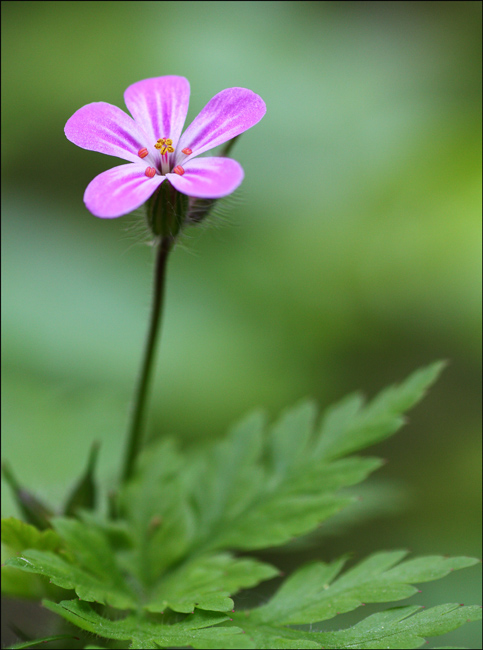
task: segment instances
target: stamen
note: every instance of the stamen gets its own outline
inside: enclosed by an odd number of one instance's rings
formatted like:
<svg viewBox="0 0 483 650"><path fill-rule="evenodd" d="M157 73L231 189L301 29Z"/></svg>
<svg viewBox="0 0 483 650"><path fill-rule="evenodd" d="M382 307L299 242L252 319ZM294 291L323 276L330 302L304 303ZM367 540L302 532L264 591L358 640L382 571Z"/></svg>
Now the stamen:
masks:
<svg viewBox="0 0 483 650"><path fill-rule="evenodd" d="M167 138L159 138L154 146L155 146L156 149L160 150L161 155L165 155L168 151L170 153L174 152L174 148L172 146L172 140Z"/></svg>
<svg viewBox="0 0 483 650"><path fill-rule="evenodd" d="M181 176L185 173L185 171L181 165L177 165L172 171L177 174Z"/></svg>
<svg viewBox="0 0 483 650"><path fill-rule="evenodd" d="M145 176L149 178L153 178L156 173L156 172L155 168L151 167L147 167L145 171Z"/></svg>
<svg viewBox="0 0 483 650"><path fill-rule="evenodd" d="M148 154L148 152L147 148L141 148L138 152L138 156L141 158L145 158Z"/></svg>
<svg viewBox="0 0 483 650"><path fill-rule="evenodd" d="M192 154L192 150L189 148L184 148L183 150L182 148L182 153L184 153L186 155L190 155Z"/></svg>

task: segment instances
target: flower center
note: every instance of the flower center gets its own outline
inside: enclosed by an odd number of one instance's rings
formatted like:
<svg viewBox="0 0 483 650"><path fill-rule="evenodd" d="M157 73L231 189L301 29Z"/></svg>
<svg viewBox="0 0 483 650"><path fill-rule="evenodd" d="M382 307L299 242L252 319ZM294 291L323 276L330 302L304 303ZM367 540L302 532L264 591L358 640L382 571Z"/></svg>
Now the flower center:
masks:
<svg viewBox="0 0 483 650"><path fill-rule="evenodd" d="M160 170L161 174L167 174L170 170L170 158L169 154L174 153L173 141L169 138L164 137L158 139L154 146L158 150L161 155L161 168Z"/></svg>

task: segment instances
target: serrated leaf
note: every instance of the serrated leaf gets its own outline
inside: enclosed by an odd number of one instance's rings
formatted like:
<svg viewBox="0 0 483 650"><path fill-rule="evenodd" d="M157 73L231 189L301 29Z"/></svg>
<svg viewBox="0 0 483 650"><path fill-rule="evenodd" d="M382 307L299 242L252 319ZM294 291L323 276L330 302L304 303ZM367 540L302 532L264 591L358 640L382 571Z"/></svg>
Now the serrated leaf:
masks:
<svg viewBox="0 0 483 650"><path fill-rule="evenodd" d="M312 402L306 401L288 411L265 433L265 419L261 413L254 413L232 429L227 438L207 450L200 450L185 459L169 440L147 447L140 457L137 474L119 496L120 513L130 531L130 546L122 555L121 566L152 594L169 567L182 565L191 553L206 555L229 549L252 550L285 544L298 536L309 533L355 500L353 496L339 493L340 489L359 483L380 466L381 461L373 458L341 458L342 450L349 451L370 444L376 436L386 436L395 430L395 418L399 421L401 408L413 405L441 368L439 363L413 375L400 386L384 392L364 409L359 397L350 399L330 413L321 430L315 427L316 411ZM159 587L160 602L168 601Z"/></svg>
<svg viewBox="0 0 483 650"><path fill-rule="evenodd" d="M275 486L272 491L262 494L246 513L219 535L215 546L250 550L283 544L297 536L313 530L324 521L339 512L356 499L352 496L335 494L339 488L360 482L372 471L380 466L381 460L369 458L345 459L337 464L313 463L302 472L297 472Z"/></svg>
<svg viewBox="0 0 483 650"><path fill-rule="evenodd" d="M1 520L1 541L8 549L15 553L28 549L48 550L52 551L57 549L60 545L61 541L57 533L53 529L40 530L33 526L13 517Z"/></svg>
<svg viewBox="0 0 483 650"><path fill-rule="evenodd" d="M418 591L413 585L443 577L453 570L470 566L478 562L472 558L447 558L436 556L411 560L397 564L407 555L406 551L379 552L369 557L337 578L345 560L340 559L330 564L315 562L300 569L287 579L269 603L253 611L252 618L261 623L288 624L305 624L332 618L338 614L350 611L365 603L389 602L407 598Z"/></svg>
<svg viewBox="0 0 483 650"><path fill-rule="evenodd" d="M231 447L232 461L225 457L208 473L203 467L202 474L210 477L210 487L198 486L199 493L207 499L200 503L198 512L204 521L200 529L205 533L200 545L210 549L236 548L245 550L264 548L285 543L297 535L305 534L353 501L353 497L334 494L339 488L360 482L382 463L377 459L345 459L337 466L306 456L305 463L298 463L291 467L284 463L282 474L270 473L263 465L263 459L259 458L254 468L250 463L243 469L243 458L239 462L236 499L225 499L223 511L219 497L216 511L212 510L210 494L222 494L226 486L226 479L221 486L218 481L222 466L229 466L239 458L236 453L237 443ZM235 438L234 442L239 443L244 441Z"/></svg>
<svg viewBox="0 0 483 650"><path fill-rule="evenodd" d="M219 555L198 558L171 572L158 583L150 600L144 607L152 612L162 612L168 607L177 612L191 613L195 608L207 610L225 612L230 610L234 607L233 600L228 597L243 588L249 588L278 575L278 570L267 564L249 558L237 559L228 554L217 554Z"/></svg>
<svg viewBox="0 0 483 650"><path fill-rule="evenodd" d="M136 477L119 493L117 522L105 521L93 513L79 511L80 520L61 518L52 520L61 547L27 549L7 564L48 577L57 586L75 590L80 599L137 612L121 620L111 620L98 614L86 602L70 601L45 605L82 628L111 640L128 640L133 648L185 646L215 648L418 647L406 644L421 642L421 634L461 624L452 607L427 621L412 609L399 619L392 609L367 619L348 631L314 633L285 626L319 622L359 607L362 603L394 601L416 593L413 584L442 577L452 570L475 564L472 558L444 558L436 556L403 561L405 551L376 553L339 576L345 560L313 563L295 572L267 604L250 612L233 614L234 624L222 613L232 608L231 594L277 575L275 568L253 559L232 557L225 549L249 549L270 547L314 530L323 521L354 500L338 491L361 481L381 464L377 458L342 457L390 435L402 424L402 412L414 405L440 370L442 364L434 364L381 394L365 407L359 396L352 396L328 412L320 428L315 426L316 412L314 405L307 401L286 412L266 433L263 415L253 415L231 430L226 440L185 458L168 440L150 447L140 457ZM31 536L40 544L40 532L21 530L17 524L9 526L13 545ZM381 633L381 625L390 627L390 634Z"/></svg>
<svg viewBox="0 0 483 650"><path fill-rule="evenodd" d="M194 534L194 522L191 509L182 490L181 479L183 459L176 450L172 441L168 440L146 448L141 456L138 470L135 477L120 493L120 507L121 513L127 524L131 539L132 552L130 562L131 571L142 585L151 586L168 567L185 557Z"/></svg>
<svg viewBox="0 0 483 650"><path fill-rule="evenodd" d="M309 442L313 434L317 413L316 405L311 401L304 401L294 408L289 409L283 412L277 423L272 427L267 446L269 466L273 474L281 478L289 470L301 462L306 464L306 456L311 451Z"/></svg>
<svg viewBox="0 0 483 650"><path fill-rule="evenodd" d="M440 372L443 364L437 363L415 373L400 385L384 391L363 409L360 397L352 397L330 411L320 429L314 429L315 409L312 403L307 401L284 413L271 428L267 436L263 435L264 420L260 414L253 415L231 431L228 438L207 452L202 452L186 471L184 479L194 507L193 512L196 522L196 544L206 550L230 548L247 550L265 548L286 543L295 536L306 534L353 501L350 497L337 494L338 489L358 483L379 466L380 460L365 458L341 459L344 455L365 447L394 433L402 423L402 412L416 403Z"/></svg>
<svg viewBox="0 0 483 650"><path fill-rule="evenodd" d="M226 518L233 519L246 510L260 492L265 473L259 461L264 449L264 435L265 419L262 413L256 411L229 430L228 437L209 450L205 450L191 459L191 466L184 477L197 518L197 538L203 540L213 535L213 530Z"/></svg>
<svg viewBox="0 0 483 650"><path fill-rule="evenodd" d="M7 557L27 549L50 550L57 550L61 545L61 541L57 533L51 529L41 531L33 526L15 518L11 517L2 520L2 542L5 546ZM53 588L48 583L43 576L22 573L10 566L3 565L1 586L3 594L13 597L32 600L38 600L46 596L53 597Z"/></svg>
<svg viewBox="0 0 483 650"><path fill-rule="evenodd" d="M6 565L21 570L47 576L52 583L65 589L73 589L82 600L107 604L120 609L136 608L137 602L133 595L118 588L112 584L112 580L108 575L105 581L101 578L91 575L87 571L68 562L53 553L32 550L24 552L21 556L13 558L7 561Z"/></svg>
<svg viewBox="0 0 483 650"><path fill-rule="evenodd" d="M9 559L6 564L26 571L47 576L54 585L67 589L74 589L79 597L90 602L99 602L123 609L136 608L138 604L137 595L127 583L116 560L116 557L104 533L98 528L73 519L57 518L52 520L54 527L66 546L68 553L61 556L48 551L27 550L17 557Z"/></svg>
<svg viewBox="0 0 483 650"><path fill-rule="evenodd" d="M439 636L456 629L467 622L481 620L481 608L476 606L463 606L456 604L445 604L425 610L417 606L411 606L395 608L370 616L351 628L334 632L313 633L323 648L352 648L374 650L386 648L405 649L419 648L425 643L426 637Z"/></svg>
<svg viewBox="0 0 483 650"><path fill-rule="evenodd" d="M154 623L138 616L129 616L120 620L110 620L101 616L90 607L86 602L74 601L63 601L58 604L48 601L43 601L44 606L80 628L108 639L131 641L130 648L146 648L182 646L206 647L204 643L217 642L224 642L236 635L241 633L241 629L234 627L213 627L222 622L229 620L228 616L222 614L198 610L193 614L189 614L179 622L171 624Z"/></svg>
<svg viewBox="0 0 483 650"><path fill-rule="evenodd" d="M333 459L357 451L382 440L396 432L404 424L403 414L417 404L422 398L427 390L435 381L444 367L445 362L437 362L415 372L399 385L390 387L383 391L363 409L360 396L351 396L328 410L322 422L319 440L314 452L318 456L328 459Z"/></svg>
<svg viewBox="0 0 483 650"><path fill-rule="evenodd" d="M248 639L253 643L252 647L262 650L282 648L291 649L307 648L376 650L381 649L405 649L418 648L425 643L425 637L439 636L456 629L467 622L481 619L481 608L476 606L465 607L453 604L448 604L426 610L418 606L410 606L394 608L372 615L350 628L332 632L315 632L284 627L279 625L258 623L251 614L241 613L234 615L234 624L243 628Z"/></svg>

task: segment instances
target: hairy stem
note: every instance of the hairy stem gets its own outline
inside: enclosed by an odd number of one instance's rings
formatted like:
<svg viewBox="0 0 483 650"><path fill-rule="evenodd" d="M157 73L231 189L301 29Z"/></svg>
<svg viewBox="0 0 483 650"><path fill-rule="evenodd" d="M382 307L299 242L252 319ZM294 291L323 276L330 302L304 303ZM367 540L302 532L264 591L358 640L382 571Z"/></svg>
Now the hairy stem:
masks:
<svg viewBox="0 0 483 650"><path fill-rule="evenodd" d="M172 247L173 241L171 237L162 237L157 245L156 258L154 274L152 307L149 327L141 370L135 390L130 424L128 432L128 440L122 477L123 482L129 480L132 475L137 457L141 448L142 437L145 420L146 405L152 376L163 305L167 261L168 255Z"/></svg>

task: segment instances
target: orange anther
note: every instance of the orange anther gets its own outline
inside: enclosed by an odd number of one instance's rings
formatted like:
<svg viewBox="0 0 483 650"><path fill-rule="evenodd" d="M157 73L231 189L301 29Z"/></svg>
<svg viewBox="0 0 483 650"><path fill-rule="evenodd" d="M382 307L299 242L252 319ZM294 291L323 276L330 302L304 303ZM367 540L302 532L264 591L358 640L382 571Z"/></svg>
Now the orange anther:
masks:
<svg viewBox="0 0 483 650"><path fill-rule="evenodd" d="M182 149L182 152L187 155L191 155L192 154L192 150L189 148L186 148Z"/></svg>
<svg viewBox="0 0 483 650"><path fill-rule="evenodd" d="M141 158L145 158L148 154L148 152L147 148L141 148L138 152L138 156Z"/></svg>
<svg viewBox="0 0 483 650"><path fill-rule="evenodd" d="M151 167L147 167L145 171L145 176L147 176L149 178L153 178L156 173L156 172L155 168Z"/></svg>
<svg viewBox="0 0 483 650"><path fill-rule="evenodd" d="M185 171L181 165L177 165L173 170L173 172L181 176L185 173Z"/></svg>

